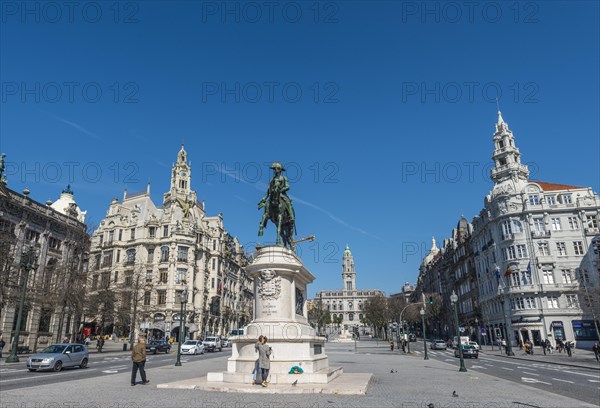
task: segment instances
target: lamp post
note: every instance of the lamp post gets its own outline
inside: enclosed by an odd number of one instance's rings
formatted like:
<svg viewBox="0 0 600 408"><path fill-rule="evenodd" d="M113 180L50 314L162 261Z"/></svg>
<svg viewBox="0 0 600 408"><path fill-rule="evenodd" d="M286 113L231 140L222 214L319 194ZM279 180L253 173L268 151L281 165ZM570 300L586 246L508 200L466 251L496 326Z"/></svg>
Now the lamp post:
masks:
<svg viewBox="0 0 600 408"><path fill-rule="evenodd" d="M20 265L23 271L18 315L16 324L14 337L10 354L5 361L8 363L12 363L19 362L17 354L19 340L22 321L25 298L29 272L36 269L38 267L37 262L38 255L35 250L33 241L28 248L23 250L21 257Z"/></svg>
<svg viewBox="0 0 600 408"><path fill-rule="evenodd" d="M422 325L424 352L424 360L428 360L429 359L427 350L426 341L425 322L425 312L424 308L422 308L420 309L420 313L422 320Z"/></svg>
<svg viewBox="0 0 600 408"><path fill-rule="evenodd" d="M181 348L182 342L185 338L185 316L184 307L186 306L187 298L187 287L180 295L181 306L180 311L180 319L179 334L178 345L177 358L175 366L181 366L181 359L180 361L181 353Z"/></svg>
<svg viewBox="0 0 600 408"><path fill-rule="evenodd" d="M458 342L458 346L460 361L460 367L459 372L466 372L467 370L464 364L464 360L463 353L461 345L461 341L460 334L458 317L456 304L458 300L458 296L456 294L454 289L450 297L451 302L454 314L454 319L455 323Z"/></svg>
<svg viewBox="0 0 600 408"><path fill-rule="evenodd" d="M506 355L510 356L514 356L514 352L512 350L511 341L509 337L509 333L507 316L506 312L505 303L505 288L503 284L501 286L499 283L498 290L498 294L502 305L502 309L504 317L504 329L506 344Z"/></svg>

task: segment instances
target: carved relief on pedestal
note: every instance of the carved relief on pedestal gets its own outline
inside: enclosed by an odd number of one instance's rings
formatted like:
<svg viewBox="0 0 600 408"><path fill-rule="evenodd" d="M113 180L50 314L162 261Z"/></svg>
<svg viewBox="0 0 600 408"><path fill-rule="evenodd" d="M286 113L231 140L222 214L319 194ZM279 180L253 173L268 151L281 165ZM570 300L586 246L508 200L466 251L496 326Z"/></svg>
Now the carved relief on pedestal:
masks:
<svg viewBox="0 0 600 408"><path fill-rule="evenodd" d="M275 300L279 298L281 291L281 277L275 275L275 271L267 269L260 272L258 279L258 294L262 300Z"/></svg>

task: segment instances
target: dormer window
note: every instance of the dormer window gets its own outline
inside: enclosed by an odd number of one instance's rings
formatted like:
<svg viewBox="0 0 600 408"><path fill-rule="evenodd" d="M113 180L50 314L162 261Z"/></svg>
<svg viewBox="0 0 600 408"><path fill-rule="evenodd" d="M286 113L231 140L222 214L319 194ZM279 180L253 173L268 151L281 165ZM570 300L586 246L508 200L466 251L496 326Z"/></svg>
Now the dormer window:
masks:
<svg viewBox="0 0 600 408"><path fill-rule="evenodd" d="M548 205L556 205L556 200L555 196L547 196L546 198Z"/></svg>
<svg viewBox="0 0 600 408"><path fill-rule="evenodd" d="M536 194L530 194L529 197L529 204L532 205L538 205L539 203L539 196Z"/></svg>

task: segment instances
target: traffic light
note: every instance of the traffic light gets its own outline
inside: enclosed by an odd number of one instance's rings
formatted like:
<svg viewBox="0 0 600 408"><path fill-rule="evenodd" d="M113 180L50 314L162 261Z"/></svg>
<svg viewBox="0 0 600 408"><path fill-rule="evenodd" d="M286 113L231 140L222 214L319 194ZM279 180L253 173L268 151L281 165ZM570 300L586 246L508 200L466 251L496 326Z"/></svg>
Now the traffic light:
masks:
<svg viewBox="0 0 600 408"><path fill-rule="evenodd" d="M432 305L433 305L433 297L431 296L429 296L429 304Z"/></svg>

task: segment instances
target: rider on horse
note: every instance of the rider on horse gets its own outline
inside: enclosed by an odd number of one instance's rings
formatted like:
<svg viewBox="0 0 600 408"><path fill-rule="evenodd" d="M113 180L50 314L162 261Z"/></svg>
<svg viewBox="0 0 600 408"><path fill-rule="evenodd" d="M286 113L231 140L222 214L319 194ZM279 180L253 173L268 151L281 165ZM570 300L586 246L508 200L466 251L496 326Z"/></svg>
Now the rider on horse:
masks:
<svg viewBox="0 0 600 408"><path fill-rule="evenodd" d="M270 168L274 170L274 175L270 182L269 187L265 195L258 204L259 209L265 207L265 211L261 221L258 235L263 236L263 229L266 225L267 220L274 218L273 210L278 210L277 212L283 219L283 224L294 225L294 212L291 200L288 196L289 184L287 177L281 173L286 170L280 162L274 162ZM270 208L274 205L278 205L278 207Z"/></svg>

